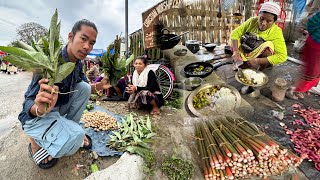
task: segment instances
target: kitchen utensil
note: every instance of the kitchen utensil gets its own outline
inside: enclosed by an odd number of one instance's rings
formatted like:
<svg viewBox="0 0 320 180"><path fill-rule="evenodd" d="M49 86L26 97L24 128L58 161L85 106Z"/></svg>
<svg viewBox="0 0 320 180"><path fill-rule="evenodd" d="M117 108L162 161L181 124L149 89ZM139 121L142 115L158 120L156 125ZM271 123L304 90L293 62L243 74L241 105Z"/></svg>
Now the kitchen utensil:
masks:
<svg viewBox="0 0 320 180"><path fill-rule="evenodd" d="M213 52L214 48L218 45L214 43L208 43L203 46L208 50L206 51Z"/></svg>
<svg viewBox="0 0 320 180"><path fill-rule="evenodd" d="M250 70L257 72L255 73L259 73L263 75L263 83L259 84L248 84L240 80L241 77L244 77L242 68L239 72L239 69L238 71L235 75L235 79L242 84L247 86L258 87L265 85L268 81L269 79L267 75L262 72L258 70L252 69Z"/></svg>
<svg viewBox="0 0 320 180"><path fill-rule="evenodd" d="M168 40L168 41L173 40L174 40L179 37L181 38L181 35L182 37L185 33L186 34L190 32L189 31L185 32L181 34L176 36L169 39Z"/></svg>
<svg viewBox="0 0 320 180"><path fill-rule="evenodd" d="M220 67L224 65L231 64L233 64L233 61L220 61L213 64L213 70L215 70Z"/></svg>
<svg viewBox="0 0 320 180"><path fill-rule="evenodd" d="M197 62L189 64L184 67L184 72L187 77L199 77L203 78L211 74L213 70L213 65L205 62Z"/></svg>
<svg viewBox="0 0 320 180"><path fill-rule="evenodd" d="M202 83L202 79L199 77L190 77L186 79L183 82L184 89L191 91L195 89L201 85Z"/></svg>
<svg viewBox="0 0 320 180"><path fill-rule="evenodd" d="M170 49L177 45L179 43L181 39L181 35L170 34L169 30L164 28L164 29L161 30L161 33L157 39L157 43L159 47L161 50Z"/></svg>
<svg viewBox="0 0 320 180"><path fill-rule="evenodd" d="M232 86L222 83L208 83L202 85L191 93L188 97L187 100L187 107L192 114L198 117L208 117L217 115L221 114L221 112L213 111L210 110L209 112L205 111L202 109L196 109L193 105L193 97L197 95L200 91L210 88L217 85L223 87L229 88L235 96L236 97L235 108L237 108L240 106L241 102L241 96L239 92ZM224 114L223 112L222 114Z"/></svg>
<svg viewBox="0 0 320 180"><path fill-rule="evenodd" d="M180 41L180 37L174 34L164 34L159 38L158 43L158 44L161 49L161 50L170 49L177 45ZM170 39L172 40L169 40Z"/></svg>
<svg viewBox="0 0 320 180"><path fill-rule="evenodd" d="M187 53L188 52L187 49L178 49L180 50L176 50L174 53L174 55L179 56L185 56Z"/></svg>
<svg viewBox="0 0 320 180"><path fill-rule="evenodd" d="M194 54L198 52L200 48L200 43L196 40L188 40L187 42L186 40L186 44L185 42L187 48Z"/></svg>

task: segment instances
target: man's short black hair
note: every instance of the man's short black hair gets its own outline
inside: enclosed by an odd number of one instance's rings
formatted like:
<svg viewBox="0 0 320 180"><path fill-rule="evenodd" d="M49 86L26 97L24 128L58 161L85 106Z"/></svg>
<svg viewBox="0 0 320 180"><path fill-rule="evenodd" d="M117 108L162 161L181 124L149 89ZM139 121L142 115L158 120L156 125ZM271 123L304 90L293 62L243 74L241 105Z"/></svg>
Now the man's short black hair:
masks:
<svg viewBox="0 0 320 180"><path fill-rule="evenodd" d="M274 21L276 21L278 17L277 15L266 11L261 11L258 13L266 13L270 14L274 16Z"/></svg>
<svg viewBox="0 0 320 180"><path fill-rule="evenodd" d="M95 24L92 22L86 19L82 19L82 20L77 21L74 25L72 29L72 34L74 35L79 31L81 30L81 26L84 25L91 27L98 33L98 31Z"/></svg>

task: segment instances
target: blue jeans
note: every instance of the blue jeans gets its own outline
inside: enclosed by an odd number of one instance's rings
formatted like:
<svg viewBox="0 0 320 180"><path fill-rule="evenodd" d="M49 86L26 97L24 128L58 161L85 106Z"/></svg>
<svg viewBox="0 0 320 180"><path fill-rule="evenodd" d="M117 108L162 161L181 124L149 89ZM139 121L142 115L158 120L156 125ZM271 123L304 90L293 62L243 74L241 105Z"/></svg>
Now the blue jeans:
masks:
<svg viewBox="0 0 320 180"><path fill-rule="evenodd" d="M83 129L79 124L80 119L88 101L90 97L91 91L91 86L87 83L82 81L78 83L75 87L76 92L73 92L70 96L68 103L59 107L55 107L52 111L48 113L43 117L37 117L31 120L27 121L23 127L26 134L34 139L38 145L47 150L52 157L57 158L74 154L78 150L82 144L84 139L85 133Z"/></svg>

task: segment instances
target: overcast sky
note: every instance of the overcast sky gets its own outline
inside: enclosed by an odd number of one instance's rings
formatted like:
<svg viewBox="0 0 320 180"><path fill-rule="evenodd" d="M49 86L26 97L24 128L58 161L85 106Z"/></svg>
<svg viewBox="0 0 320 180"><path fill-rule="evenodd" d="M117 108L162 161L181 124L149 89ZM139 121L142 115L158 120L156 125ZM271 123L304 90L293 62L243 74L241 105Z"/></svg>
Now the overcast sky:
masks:
<svg viewBox="0 0 320 180"><path fill-rule="evenodd" d="M0 45L7 45L15 39L16 39L16 29L22 24L30 22L34 22L48 28L50 21L56 7L58 10L59 20L61 20L61 35L66 43L67 41L67 35L70 31L74 23L79 20L84 18L94 22L96 25L99 31L96 44L94 47L95 49L106 48L115 38L118 35L122 32L122 36L124 36L125 30L125 0L47 0L30 0L26 1L22 0L0 0ZM142 12L143 12L162 1L160 0L128 0L129 4L129 19L128 17L129 28L128 26L129 34L141 28L142 26Z"/></svg>

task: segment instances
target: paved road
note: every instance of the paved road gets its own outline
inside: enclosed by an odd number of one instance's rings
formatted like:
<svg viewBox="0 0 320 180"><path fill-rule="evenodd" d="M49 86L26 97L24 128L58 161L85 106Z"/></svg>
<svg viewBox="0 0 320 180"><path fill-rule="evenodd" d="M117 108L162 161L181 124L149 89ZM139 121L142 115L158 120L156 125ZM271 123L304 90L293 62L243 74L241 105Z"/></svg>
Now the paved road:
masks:
<svg viewBox="0 0 320 180"><path fill-rule="evenodd" d="M33 73L25 72L20 72L17 74L12 74L10 75L3 73L0 72L0 139L10 131L12 127L15 123L19 122L17 118L20 111L21 111L22 105L24 98L24 94L31 80L32 74Z"/></svg>

